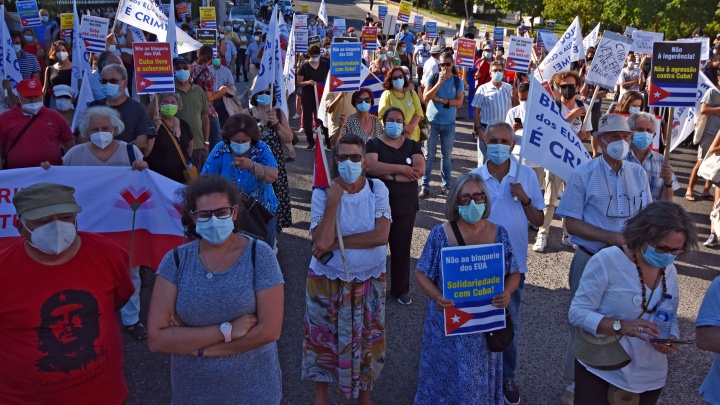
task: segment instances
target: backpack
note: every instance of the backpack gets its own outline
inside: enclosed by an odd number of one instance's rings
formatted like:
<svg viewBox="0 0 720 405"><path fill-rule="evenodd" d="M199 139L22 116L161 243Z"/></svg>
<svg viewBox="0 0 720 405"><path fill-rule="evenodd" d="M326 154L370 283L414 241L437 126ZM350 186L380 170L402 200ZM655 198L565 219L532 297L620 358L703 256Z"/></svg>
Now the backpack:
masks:
<svg viewBox="0 0 720 405"><path fill-rule="evenodd" d="M433 73L430 78L430 82L431 86L435 85L439 79L439 72L437 73ZM454 86L455 84L456 91L459 90L459 78L457 75L453 74Z"/></svg>
<svg viewBox="0 0 720 405"><path fill-rule="evenodd" d="M554 100L561 113L562 110L562 103L560 98L558 98ZM577 99L575 99L576 107L585 107L585 106L583 102ZM580 116L581 121L584 122L585 118L584 114ZM581 130L582 132L582 128L581 126Z"/></svg>

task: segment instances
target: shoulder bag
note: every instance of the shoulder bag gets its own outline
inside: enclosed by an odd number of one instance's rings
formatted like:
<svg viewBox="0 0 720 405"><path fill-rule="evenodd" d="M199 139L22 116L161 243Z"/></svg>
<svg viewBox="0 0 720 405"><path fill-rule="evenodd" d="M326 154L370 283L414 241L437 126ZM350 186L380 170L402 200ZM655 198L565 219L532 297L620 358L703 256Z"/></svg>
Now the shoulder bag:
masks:
<svg viewBox="0 0 720 405"><path fill-rule="evenodd" d="M720 154L714 154L712 155L706 155L701 164L698 170L698 175L703 178L717 185L720 185Z"/></svg>
<svg viewBox="0 0 720 405"><path fill-rule="evenodd" d="M19 141L27 131L28 129L37 118L40 115L35 113L29 121L21 130L18 134L13 140L9 146L4 152L2 158L2 169L8 169L8 159L9 154L12 149Z"/></svg>
<svg viewBox="0 0 720 405"><path fill-rule="evenodd" d="M172 131L165 123L161 121L162 124L168 133L174 144L183 164L183 174L186 184L198 176L197 168L194 166L188 166L187 162L178 142Z"/></svg>
<svg viewBox="0 0 720 405"><path fill-rule="evenodd" d="M488 348L492 352L502 352L511 344L515 337L513 325L511 321L509 308L505 308L505 321L506 325L505 328L484 333ZM450 224L459 246L465 246L465 242L461 234L456 221L451 221Z"/></svg>
<svg viewBox="0 0 720 405"><path fill-rule="evenodd" d="M263 205L262 201L264 193L265 184L265 177L263 176L261 189L256 198L248 194L243 190L250 178L239 188L240 196L240 206L236 223L239 223L242 232L263 241L267 241L268 233L267 224L275 215ZM236 179L232 183L237 184ZM252 172L250 176L255 176Z"/></svg>

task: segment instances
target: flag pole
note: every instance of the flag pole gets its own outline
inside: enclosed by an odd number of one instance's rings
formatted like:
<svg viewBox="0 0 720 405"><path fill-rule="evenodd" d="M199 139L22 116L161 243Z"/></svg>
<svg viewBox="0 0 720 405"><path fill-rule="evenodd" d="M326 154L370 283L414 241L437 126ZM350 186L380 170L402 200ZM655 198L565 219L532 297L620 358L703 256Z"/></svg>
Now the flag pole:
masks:
<svg viewBox="0 0 720 405"><path fill-rule="evenodd" d="M669 107L668 112L668 120L666 128L666 132L664 141L665 143L664 155L665 161L665 165L669 164L670 154L670 141L672 129L674 118L674 107Z"/></svg>
<svg viewBox="0 0 720 405"><path fill-rule="evenodd" d="M589 105L590 110L589 114L586 110L586 114L581 127L580 131L584 130L586 126L592 112L592 110L600 89L600 85L596 85Z"/></svg>
<svg viewBox="0 0 720 405"><path fill-rule="evenodd" d="M515 177L517 182L519 183L519 181L523 163L523 158L525 147L526 141L529 135L525 133L525 129L523 129L523 134L519 157ZM531 96L534 96L535 87L538 87L533 83L538 83L537 80L530 80L530 87L528 96L528 100L532 100ZM525 115L523 120L524 124L528 122L529 113L529 109L526 107ZM513 199L516 203L518 201L518 197L514 195Z"/></svg>

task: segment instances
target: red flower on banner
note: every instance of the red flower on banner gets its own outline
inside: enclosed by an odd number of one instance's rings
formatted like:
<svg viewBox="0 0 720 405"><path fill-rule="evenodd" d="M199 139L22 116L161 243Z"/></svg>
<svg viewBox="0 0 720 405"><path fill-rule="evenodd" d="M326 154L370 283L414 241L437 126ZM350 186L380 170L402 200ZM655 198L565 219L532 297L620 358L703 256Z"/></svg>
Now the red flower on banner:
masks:
<svg viewBox="0 0 720 405"><path fill-rule="evenodd" d="M119 192L123 199L124 200L116 200L113 204L115 207L128 210L135 211L141 208L146 209L154 208L155 204L151 201L149 201L152 196L152 193L144 187L139 190L134 189L131 185Z"/></svg>

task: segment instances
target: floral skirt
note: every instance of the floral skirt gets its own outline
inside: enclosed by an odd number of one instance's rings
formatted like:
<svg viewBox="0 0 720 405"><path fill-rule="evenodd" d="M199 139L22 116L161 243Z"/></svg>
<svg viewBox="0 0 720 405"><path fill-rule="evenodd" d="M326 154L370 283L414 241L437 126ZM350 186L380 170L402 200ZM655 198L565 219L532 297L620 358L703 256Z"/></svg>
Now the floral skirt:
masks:
<svg viewBox="0 0 720 405"><path fill-rule="evenodd" d="M341 280L333 280L309 270L306 286L306 311L304 319L304 331L305 337L303 346L302 377L319 382L338 383L340 391L347 397L357 398L360 390L371 390L374 381L379 378L384 362L386 345L385 332L385 316L386 274L363 281L345 282Z"/></svg>

